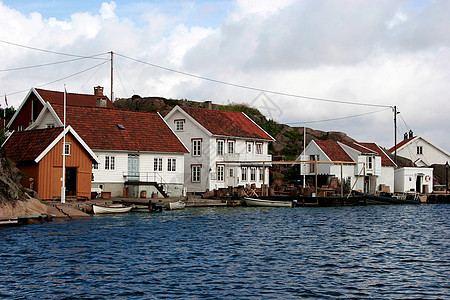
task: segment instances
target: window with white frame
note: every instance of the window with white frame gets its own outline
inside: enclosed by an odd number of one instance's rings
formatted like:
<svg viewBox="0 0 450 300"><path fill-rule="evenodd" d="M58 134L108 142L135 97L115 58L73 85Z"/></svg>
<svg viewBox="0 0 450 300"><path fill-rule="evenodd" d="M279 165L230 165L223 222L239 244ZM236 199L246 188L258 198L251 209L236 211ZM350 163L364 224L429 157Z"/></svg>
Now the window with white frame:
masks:
<svg viewBox="0 0 450 300"><path fill-rule="evenodd" d="M48 123L50 124L46 124L46 128L54 128L55 127L54 123Z"/></svg>
<svg viewBox="0 0 450 300"><path fill-rule="evenodd" d="M218 140L217 143L217 155L222 156L224 153L224 141L222 140Z"/></svg>
<svg viewBox="0 0 450 300"><path fill-rule="evenodd" d="M105 156L105 170L114 170L115 168L115 157L113 156Z"/></svg>
<svg viewBox="0 0 450 300"><path fill-rule="evenodd" d="M19 125L17 130L20 132L23 131L23 125Z"/></svg>
<svg viewBox="0 0 450 300"><path fill-rule="evenodd" d="M228 141L228 152L229 154L233 154L235 151L235 141Z"/></svg>
<svg viewBox="0 0 450 300"><path fill-rule="evenodd" d="M247 167L242 167L242 181L247 181Z"/></svg>
<svg viewBox="0 0 450 300"><path fill-rule="evenodd" d="M262 154L263 152L263 150L262 143L257 143L256 146L256 154Z"/></svg>
<svg viewBox="0 0 450 300"><path fill-rule="evenodd" d="M260 167L259 170L259 180L262 181L263 181L263 174L264 176L263 168Z"/></svg>
<svg viewBox="0 0 450 300"><path fill-rule="evenodd" d="M93 161L92 164L92 168L95 170L99 169L98 168L98 163L95 161Z"/></svg>
<svg viewBox="0 0 450 300"><path fill-rule="evenodd" d="M201 156L202 139L193 139L192 142L192 155L195 156Z"/></svg>
<svg viewBox="0 0 450 300"><path fill-rule="evenodd" d="M250 181L256 181L256 168L252 167L251 170L250 177Z"/></svg>
<svg viewBox="0 0 450 300"><path fill-rule="evenodd" d="M172 158L169 158L168 161L167 167L167 171L176 171L176 159Z"/></svg>
<svg viewBox="0 0 450 300"><path fill-rule="evenodd" d="M199 165L192 165L191 168L191 181L194 182L200 182L201 180L201 175L200 170L201 172L201 166Z"/></svg>
<svg viewBox="0 0 450 300"><path fill-rule="evenodd" d="M71 144L69 143L65 143L64 146L64 154L65 156L69 156L71 155L70 148Z"/></svg>
<svg viewBox="0 0 450 300"><path fill-rule="evenodd" d="M367 161L368 163L368 167L367 165L368 169L370 169L371 170L373 166L372 161L373 163L372 158L373 157L369 156Z"/></svg>
<svg viewBox="0 0 450 300"><path fill-rule="evenodd" d="M417 154L423 154L423 147L421 146L417 146Z"/></svg>
<svg viewBox="0 0 450 300"><path fill-rule="evenodd" d="M251 142L247 142L247 153L252 153L253 144Z"/></svg>
<svg viewBox="0 0 450 300"><path fill-rule="evenodd" d="M184 131L185 120L175 120L175 131Z"/></svg>
<svg viewBox="0 0 450 300"><path fill-rule="evenodd" d="M154 170L155 172L160 171L162 171L162 158L154 158Z"/></svg>
<svg viewBox="0 0 450 300"><path fill-rule="evenodd" d="M224 165L217 165L217 180L220 181L224 181Z"/></svg>

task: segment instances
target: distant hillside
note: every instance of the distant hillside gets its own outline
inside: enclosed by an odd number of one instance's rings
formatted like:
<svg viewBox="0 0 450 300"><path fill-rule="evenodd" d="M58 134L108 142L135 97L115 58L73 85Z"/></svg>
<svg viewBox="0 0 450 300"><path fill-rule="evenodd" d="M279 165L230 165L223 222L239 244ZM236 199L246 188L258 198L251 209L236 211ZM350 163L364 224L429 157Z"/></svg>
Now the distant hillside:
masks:
<svg viewBox="0 0 450 300"><path fill-rule="evenodd" d="M277 140L268 148L272 155L277 156L281 156L288 160L294 160L300 154L303 149L303 127L292 127L267 119L258 109L250 107L245 104L241 104L219 105L210 103L213 109L244 112L254 121ZM186 100L168 99L160 97L142 97L135 94L132 98L122 99L118 99L113 103L117 108L125 110L149 112L158 112L164 117L175 105L183 106L201 107L208 108L208 102L199 102ZM340 141L355 141L344 133L340 132L327 132L306 128L306 141L307 145L312 139Z"/></svg>

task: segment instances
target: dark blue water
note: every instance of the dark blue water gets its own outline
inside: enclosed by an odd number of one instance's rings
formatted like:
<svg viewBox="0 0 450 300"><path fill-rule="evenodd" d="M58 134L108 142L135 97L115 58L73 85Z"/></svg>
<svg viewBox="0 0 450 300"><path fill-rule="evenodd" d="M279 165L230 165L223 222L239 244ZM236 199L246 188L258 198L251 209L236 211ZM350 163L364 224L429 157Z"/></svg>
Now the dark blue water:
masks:
<svg viewBox="0 0 450 300"><path fill-rule="evenodd" d="M161 299L294 299L305 298L324 299L347 298L387 299L450 298L450 240L449 205L341 207L335 208L205 208L159 213L134 213L111 216L98 216L88 219L32 225L0 230L0 298L27 299L140 299L144 298Z"/></svg>

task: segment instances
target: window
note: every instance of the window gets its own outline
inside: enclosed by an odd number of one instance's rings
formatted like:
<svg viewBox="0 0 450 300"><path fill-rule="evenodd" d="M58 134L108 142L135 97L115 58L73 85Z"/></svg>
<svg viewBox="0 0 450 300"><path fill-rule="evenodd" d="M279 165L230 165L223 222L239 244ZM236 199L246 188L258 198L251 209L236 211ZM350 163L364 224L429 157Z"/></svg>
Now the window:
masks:
<svg viewBox="0 0 450 300"><path fill-rule="evenodd" d="M243 167L242 170L242 179L243 181L247 181L247 167Z"/></svg>
<svg viewBox="0 0 450 300"><path fill-rule="evenodd" d="M235 146L234 148L235 142L233 141L228 141L228 152L229 154L233 154L234 152L234 150Z"/></svg>
<svg viewBox="0 0 450 300"><path fill-rule="evenodd" d="M315 171L315 165L314 163L310 163L310 173L314 173ZM310 155L310 161L316 161L316 155Z"/></svg>
<svg viewBox="0 0 450 300"><path fill-rule="evenodd" d="M184 131L184 126L185 120L175 120L175 131Z"/></svg>
<svg viewBox="0 0 450 300"><path fill-rule="evenodd" d="M167 168L168 171L176 171L176 159L168 159L168 163Z"/></svg>
<svg viewBox="0 0 450 300"><path fill-rule="evenodd" d="M55 127L53 123L48 123L50 124L46 124L46 128L54 128Z"/></svg>
<svg viewBox="0 0 450 300"><path fill-rule="evenodd" d="M263 168L259 168L259 180L262 181L263 181L263 177L264 173L263 172Z"/></svg>
<svg viewBox="0 0 450 300"><path fill-rule="evenodd" d="M222 140L218 140L217 143L217 155L222 156L224 153L224 141Z"/></svg>
<svg viewBox="0 0 450 300"><path fill-rule="evenodd" d="M224 165L218 165L217 168L217 180L220 181L224 181Z"/></svg>
<svg viewBox="0 0 450 300"><path fill-rule="evenodd" d="M154 171L162 171L162 158L154 158Z"/></svg>
<svg viewBox="0 0 450 300"><path fill-rule="evenodd" d="M234 169L229 169L229 177L234 177Z"/></svg>
<svg viewBox="0 0 450 300"><path fill-rule="evenodd" d="M105 156L105 170L114 170L115 168L115 157L113 156Z"/></svg>
<svg viewBox="0 0 450 300"><path fill-rule="evenodd" d="M99 169L98 168L98 163L94 161L92 164L92 168L95 170Z"/></svg>
<svg viewBox="0 0 450 300"><path fill-rule="evenodd" d="M252 167L254 168L251 168L250 180L252 181L256 181L256 168Z"/></svg>
<svg viewBox="0 0 450 300"><path fill-rule="evenodd" d="M247 143L247 153L252 153L252 143Z"/></svg>
<svg viewBox="0 0 450 300"><path fill-rule="evenodd" d="M23 131L23 125L19 125L17 130L20 132Z"/></svg>
<svg viewBox="0 0 450 300"><path fill-rule="evenodd" d="M193 139L192 142L192 155L195 156L201 156L201 144L202 140L200 139Z"/></svg>
<svg viewBox="0 0 450 300"><path fill-rule="evenodd" d="M191 167L191 178L192 182L200 182L201 177L200 173L201 167L200 165L194 165L192 166Z"/></svg>
<svg viewBox="0 0 450 300"><path fill-rule="evenodd" d="M70 156L70 143L65 143L64 146L64 155L66 156Z"/></svg>
<svg viewBox="0 0 450 300"><path fill-rule="evenodd" d="M417 154L423 154L423 147L421 146L417 146Z"/></svg>
<svg viewBox="0 0 450 300"><path fill-rule="evenodd" d="M262 145L261 143L257 143L256 146L256 154L261 154L263 153L262 149Z"/></svg>
<svg viewBox="0 0 450 300"><path fill-rule="evenodd" d="M372 158L370 155L368 158L368 169L372 169L373 165L372 167Z"/></svg>

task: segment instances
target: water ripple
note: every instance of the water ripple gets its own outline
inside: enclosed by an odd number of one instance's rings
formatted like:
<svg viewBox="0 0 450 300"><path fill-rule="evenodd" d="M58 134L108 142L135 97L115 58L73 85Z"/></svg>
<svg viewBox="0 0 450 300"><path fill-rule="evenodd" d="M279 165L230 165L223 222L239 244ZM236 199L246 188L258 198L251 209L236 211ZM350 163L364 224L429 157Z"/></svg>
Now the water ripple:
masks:
<svg viewBox="0 0 450 300"><path fill-rule="evenodd" d="M97 216L91 219L33 225L22 227L0 229L0 259L2 263L0 293L0 299L177 299L297 299L301 298L322 299L352 298L357 299L416 298L426 299L449 298L450 242L449 205L412 206L387 206L279 209L262 208L205 208L155 214L136 213L111 216Z"/></svg>

